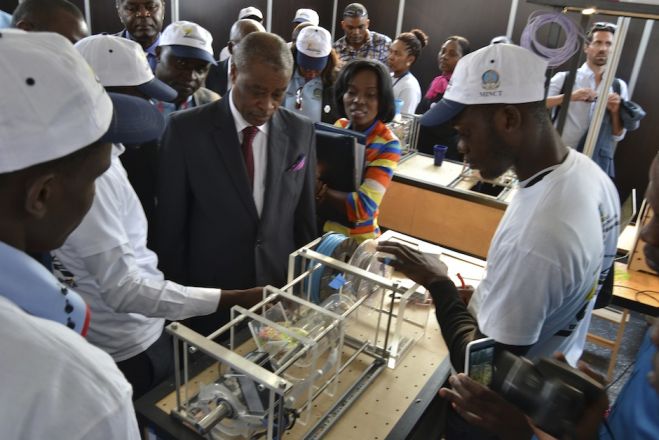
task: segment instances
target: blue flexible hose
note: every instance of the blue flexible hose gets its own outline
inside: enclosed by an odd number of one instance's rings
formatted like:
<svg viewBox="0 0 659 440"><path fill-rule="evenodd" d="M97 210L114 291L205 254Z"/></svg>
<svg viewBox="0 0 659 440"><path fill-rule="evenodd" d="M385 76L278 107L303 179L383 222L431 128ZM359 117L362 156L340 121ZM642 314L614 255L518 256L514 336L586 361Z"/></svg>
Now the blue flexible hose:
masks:
<svg viewBox="0 0 659 440"><path fill-rule="evenodd" d="M339 245L349 238L339 233L330 233L321 241L316 250L319 253L326 256L332 256ZM326 267L324 265L312 273L311 278L311 291L310 293L311 301L316 304L320 304L320 283ZM313 261L309 261L310 266L316 263Z"/></svg>

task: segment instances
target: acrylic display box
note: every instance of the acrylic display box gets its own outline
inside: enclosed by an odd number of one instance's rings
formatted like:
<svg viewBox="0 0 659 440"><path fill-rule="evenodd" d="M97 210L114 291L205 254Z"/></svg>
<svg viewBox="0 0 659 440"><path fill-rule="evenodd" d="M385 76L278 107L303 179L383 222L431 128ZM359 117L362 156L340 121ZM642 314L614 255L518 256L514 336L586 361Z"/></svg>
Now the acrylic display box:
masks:
<svg viewBox="0 0 659 440"><path fill-rule="evenodd" d="M232 308L231 321L206 338L179 323L171 323L166 329L174 338L176 369L176 402L171 415L200 434L216 439L289 438L319 439L385 368L395 368L418 339L424 336L430 310L425 291L410 281L397 279L386 262L388 256L376 252L376 241L367 241L360 245L337 234L327 234L291 254L289 261L289 283L280 289L269 286L264 290L264 299L249 310L238 306Z"/></svg>

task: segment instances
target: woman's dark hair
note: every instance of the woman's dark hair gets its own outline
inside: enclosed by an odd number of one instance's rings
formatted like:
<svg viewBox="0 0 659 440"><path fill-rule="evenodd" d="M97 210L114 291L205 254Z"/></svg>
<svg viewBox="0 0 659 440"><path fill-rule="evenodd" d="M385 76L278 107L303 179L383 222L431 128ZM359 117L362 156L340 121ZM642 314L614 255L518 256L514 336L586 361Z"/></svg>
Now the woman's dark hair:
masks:
<svg viewBox="0 0 659 440"><path fill-rule="evenodd" d="M464 56L470 53L471 51L470 46L470 42L465 38L461 36L454 35L447 38L446 41L453 41L457 42L462 52L462 56Z"/></svg>
<svg viewBox="0 0 659 440"><path fill-rule="evenodd" d="M412 29L411 31L400 34L396 39L404 44L410 55L414 56L414 63L418 58L422 49L427 45L429 40L427 35L422 30L418 29Z"/></svg>
<svg viewBox="0 0 659 440"><path fill-rule="evenodd" d="M378 83L378 113L376 118L382 122L387 123L391 121L395 115L395 110L393 89L390 75L387 67L379 61L363 59L357 59L344 65L340 72L334 87L334 92L335 104L339 114L342 117L347 117L343 100L343 95L347 92L350 81L356 74L363 70L372 70L376 75Z"/></svg>

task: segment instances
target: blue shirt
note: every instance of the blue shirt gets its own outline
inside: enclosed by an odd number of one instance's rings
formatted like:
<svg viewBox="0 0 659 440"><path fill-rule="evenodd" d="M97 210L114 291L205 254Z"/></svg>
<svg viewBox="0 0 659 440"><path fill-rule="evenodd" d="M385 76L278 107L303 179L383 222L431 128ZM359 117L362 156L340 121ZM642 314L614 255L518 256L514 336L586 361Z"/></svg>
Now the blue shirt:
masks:
<svg viewBox="0 0 659 440"><path fill-rule="evenodd" d="M10 28L12 19L12 15L7 13L8 12L0 11L0 29Z"/></svg>
<svg viewBox="0 0 659 440"><path fill-rule="evenodd" d="M90 318L88 306L77 293L62 284L41 264L27 254L0 241L0 294L14 303L28 314L63 324L84 336L87 330Z"/></svg>
<svg viewBox="0 0 659 440"><path fill-rule="evenodd" d="M608 418L608 423L615 439L643 439L654 440L659 438L659 395L647 380L648 373L652 370L653 358L657 350L650 338L651 327L646 334L637 356L634 368L631 375L618 396ZM604 426L601 426L599 439L612 439Z"/></svg>
<svg viewBox="0 0 659 440"><path fill-rule="evenodd" d="M157 64L156 48L160 45L159 44L161 34L159 33L154 43L150 46L144 50L147 57L147 60L154 74ZM121 33L121 37L135 41L136 41L130 34L126 29Z"/></svg>
<svg viewBox="0 0 659 440"><path fill-rule="evenodd" d="M322 114L323 84L320 76L308 81L302 76L296 67L294 75L289 83L284 103L285 108L289 109L306 116L314 122L320 122Z"/></svg>

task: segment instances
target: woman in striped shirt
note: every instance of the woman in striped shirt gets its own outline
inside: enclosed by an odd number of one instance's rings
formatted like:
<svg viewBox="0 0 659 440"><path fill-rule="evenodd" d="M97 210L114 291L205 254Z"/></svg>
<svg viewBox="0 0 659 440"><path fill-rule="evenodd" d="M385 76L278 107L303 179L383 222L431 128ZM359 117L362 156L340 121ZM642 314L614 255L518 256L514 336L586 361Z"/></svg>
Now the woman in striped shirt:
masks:
<svg viewBox="0 0 659 440"><path fill-rule="evenodd" d="M356 191L348 193L334 190L319 179L316 194L318 211L322 218L330 218L323 225L323 230L339 232L352 237L360 242L381 235L377 221L380 203L391 180L401 154L400 142L385 124L392 120L395 114L393 93L391 81L387 68L381 63L371 60L360 59L346 64L340 73L335 86L335 97L338 109L343 118L338 120L335 125L364 133L366 137L365 166L362 183Z"/></svg>

